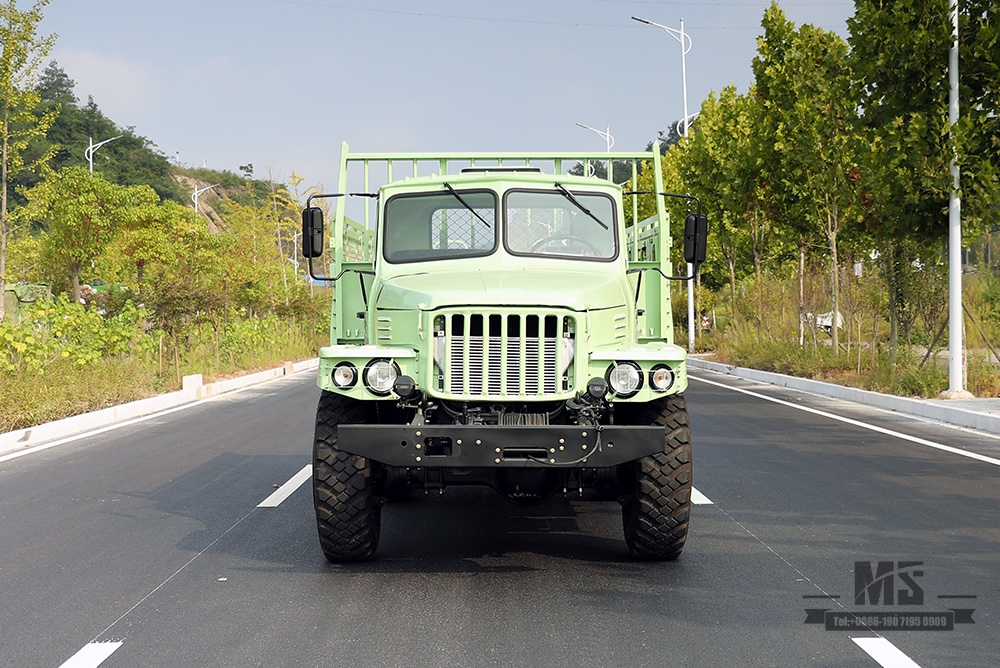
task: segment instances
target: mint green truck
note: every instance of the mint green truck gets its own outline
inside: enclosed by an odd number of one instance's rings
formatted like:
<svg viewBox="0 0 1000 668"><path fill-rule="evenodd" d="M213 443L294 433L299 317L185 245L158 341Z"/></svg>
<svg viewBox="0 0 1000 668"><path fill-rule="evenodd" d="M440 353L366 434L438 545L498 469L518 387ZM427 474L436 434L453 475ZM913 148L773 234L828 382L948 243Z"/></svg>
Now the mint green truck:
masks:
<svg viewBox="0 0 1000 668"><path fill-rule="evenodd" d="M687 388L686 350L674 344L668 280L690 280L690 276L673 276L666 197L662 187L659 150L631 153L351 154L344 144L338 193L311 196L302 214L302 251L314 279L334 282L330 345L319 350L318 385L322 391L317 411L313 460L314 502L321 550L330 562L368 560L377 552L383 508L414 490L432 491L460 485L486 485L514 504L536 504L566 492L621 503L625 544L637 560L670 560L680 555L687 535L692 491L691 436L683 391ZM654 169L656 214L644 220L625 216L624 201L641 196L606 179L567 173L578 164L586 174L609 159L631 167L633 178L643 169ZM685 220L685 260L697 266L703 260L707 223L699 209ZM347 217L348 197L362 195L363 221ZM362 179L361 193L348 192L348 176ZM323 208L333 218L327 233ZM328 251L325 272L317 266Z"/></svg>

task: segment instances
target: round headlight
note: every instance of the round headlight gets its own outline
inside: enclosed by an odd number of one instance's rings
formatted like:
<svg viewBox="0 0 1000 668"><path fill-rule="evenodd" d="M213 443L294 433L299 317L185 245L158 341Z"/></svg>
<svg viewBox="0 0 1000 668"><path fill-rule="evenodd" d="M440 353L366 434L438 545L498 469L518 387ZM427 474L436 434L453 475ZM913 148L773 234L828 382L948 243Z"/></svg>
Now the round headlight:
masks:
<svg viewBox="0 0 1000 668"><path fill-rule="evenodd" d="M642 386L643 376L641 371L637 364L633 362L620 362L612 364L608 369L607 374L607 380L611 388L619 398L627 398L636 394Z"/></svg>
<svg viewBox="0 0 1000 668"><path fill-rule="evenodd" d="M339 389L345 390L352 388L356 384L358 375L356 367L349 362L341 362L333 368L332 377L334 385Z"/></svg>
<svg viewBox="0 0 1000 668"><path fill-rule="evenodd" d="M364 371L364 382L366 387L374 394L381 396L385 396L389 394L397 377L399 376L399 369L395 363L390 360L380 359L370 361Z"/></svg>
<svg viewBox="0 0 1000 668"><path fill-rule="evenodd" d="M667 390L673 385L675 378L674 372L667 365L657 365L652 368L649 375L650 379L650 386L653 390L662 392Z"/></svg>

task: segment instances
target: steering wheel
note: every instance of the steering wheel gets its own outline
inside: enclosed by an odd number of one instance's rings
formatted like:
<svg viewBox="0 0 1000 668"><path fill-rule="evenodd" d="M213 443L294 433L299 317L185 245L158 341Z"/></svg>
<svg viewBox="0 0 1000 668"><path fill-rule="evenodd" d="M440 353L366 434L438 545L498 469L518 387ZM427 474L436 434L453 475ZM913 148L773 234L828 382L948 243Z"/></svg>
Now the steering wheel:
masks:
<svg viewBox="0 0 1000 668"><path fill-rule="evenodd" d="M447 248L450 249L456 248L468 250L469 246L466 242L460 239L450 239L447 243Z"/></svg>
<svg viewBox="0 0 1000 668"><path fill-rule="evenodd" d="M590 251L594 257L601 255L599 251L595 246L585 239L574 235L564 234L547 237L540 240L531 246L530 252L535 252L557 241L567 241L572 243L563 246L567 248L572 247L573 244Z"/></svg>

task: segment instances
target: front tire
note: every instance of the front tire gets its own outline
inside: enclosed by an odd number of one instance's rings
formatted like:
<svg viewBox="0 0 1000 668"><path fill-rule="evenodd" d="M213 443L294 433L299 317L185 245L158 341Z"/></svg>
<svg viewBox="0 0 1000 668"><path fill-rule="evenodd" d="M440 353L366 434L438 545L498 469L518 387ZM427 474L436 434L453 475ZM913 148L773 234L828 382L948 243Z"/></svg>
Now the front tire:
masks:
<svg viewBox="0 0 1000 668"><path fill-rule="evenodd" d="M663 425L664 429L664 451L648 456L624 466L620 473L625 489L622 508L624 536L630 552L635 558L645 560L674 560L681 554L687 535L690 515L692 480L692 463L689 422L685 399L680 394L638 406L631 424Z"/></svg>
<svg viewBox="0 0 1000 668"><path fill-rule="evenodd" d="M368 415L365 406L362 402L323 390L318 406L313 453L313 493L320 546L326 559L333 563L370 560L375 554L380 538L381 509L379 500L375 494L371 460L344 452L337 447L337 425L366 423Z"/></svg>

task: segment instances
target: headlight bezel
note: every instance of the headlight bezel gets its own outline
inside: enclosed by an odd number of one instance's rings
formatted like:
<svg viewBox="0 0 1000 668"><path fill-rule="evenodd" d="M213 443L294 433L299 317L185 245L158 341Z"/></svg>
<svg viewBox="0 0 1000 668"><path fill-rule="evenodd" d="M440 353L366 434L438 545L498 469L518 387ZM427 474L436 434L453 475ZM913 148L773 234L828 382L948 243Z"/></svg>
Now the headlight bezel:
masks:
<svg viewBox="0 0 1000 668"><path fill-rule="evenodd" d="M630 360L612 362L606 370L605 379L615 397L619 399L627 399L637 395L644 385L644 374L639 364ZM621 374L623 369L627 370L627 378L623 384Z"/></svg>
<svg viewBox="0 0 1000 668"><path fill-rule="evenodd" d="M365 388L376 396L383 397L391 395L393 385L401 373L400 368L394 360L386 358L374 358L367 363L362 374L362 378ZM381 372L385 372L385 376L378 376ZM372 373L376 374L373 379Z"/></svg>
<svg viewBox="0 0 1000 668"><path fill-rule="evenodd" d="M653 391L662 393L668 391L675 384L677 376L676 372L668 364L657 364L650 369L649 374L649 386ZM665 384L662 381L657 383L657 378L665 372L667 374Z"/></svg>
<svg viewBox="0 0 1000 668"><path fill-rule="evenodd" d="M352 363L348 361L344 361L336 364L331 372L331 380L336 388L340 390L349 390L355 387L357 384L359 374L356 366ZM338 371L345 373L350 374L350 378L348 378L342 382L338 382Z"/></svg>

